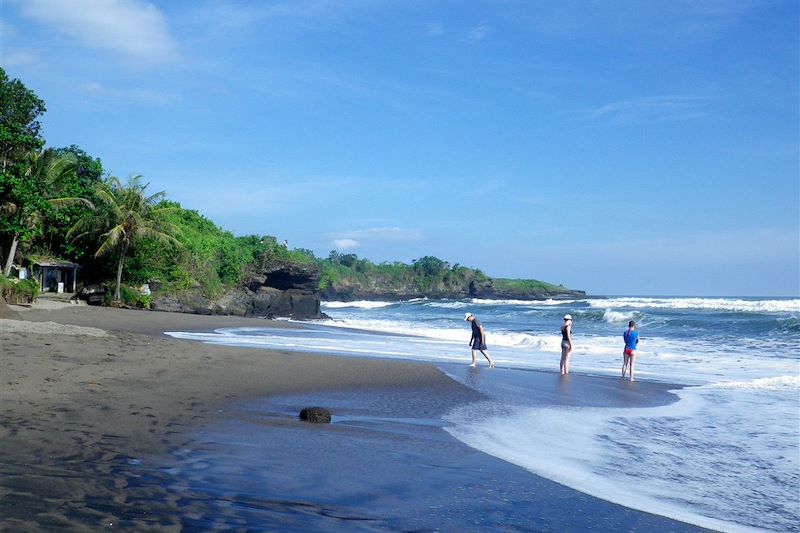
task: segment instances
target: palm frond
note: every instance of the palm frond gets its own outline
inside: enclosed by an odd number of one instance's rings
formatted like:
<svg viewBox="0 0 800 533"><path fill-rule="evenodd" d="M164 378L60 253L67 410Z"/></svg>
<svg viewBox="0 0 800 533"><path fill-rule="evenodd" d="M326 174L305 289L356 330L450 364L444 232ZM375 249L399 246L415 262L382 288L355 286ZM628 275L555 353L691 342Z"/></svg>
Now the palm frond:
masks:
<svg viewBox="0 0 800 533"><path fill-rule="evenodd" d="M101 235L100 238L102 242L99 248L95 254L95 258L107 253L117 248L118 243L125 238L126 234L123 227L121 225L117 225Z"/></svg>
<svg viewBox="0 0 800 533"><path fill-rule="evenodd" d="M78 205L82 205L91 209L95 209L94 204L90 201L84 198L78 198L70 197L68 198L55 198L47 200L50 205L57 209Z"/></svg>
<svg viewBox="0 0 800 533"><path fill-rule="evenodd" d="M146 237L162 243L170 243L180 248L183 245L171 235L157 230L157 229L150 227L141 227L138 234L142 237Z"/></svg>
<svg viewBox="0 0 800 533"><path fill-rule="evenodd" d="M116 198L111 189L104 185L106 184L102 184L96 188L95 195L97 198L111 213L112 218L119 219L123 217L123 213L118 204Z"/></svg>
<svg viewBox="0 0 800 533"><path fill-rule="evenodd" d="M155 205L166 197L166 191L160 191L149 196L144 199L144 203L150 206L154 206Z"/></svg>
<svg viewBox="0 0 800 533"><path fill-rule="evenodd" d="M91 233L97 233L100 227L100 220L96 217L85 217L87 218L80 219L69 229L65 238L73 240L73 242L79 238Z"/></svg>

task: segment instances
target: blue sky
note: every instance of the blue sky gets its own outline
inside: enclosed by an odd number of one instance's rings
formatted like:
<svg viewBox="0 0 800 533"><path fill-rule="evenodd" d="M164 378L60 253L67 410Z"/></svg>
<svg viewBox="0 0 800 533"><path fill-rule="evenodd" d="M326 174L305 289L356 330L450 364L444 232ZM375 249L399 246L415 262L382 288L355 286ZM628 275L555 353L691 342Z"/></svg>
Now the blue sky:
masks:
<svg viewBox="0 0 800 533"><path fill-rule="evenodd" d="M725 295L798 295L800 282L798 4L793 0L556 1L302 0L280 1L0 0L1 63L8 73L30 87L48 104L42 130L49 146L79 145L120 178L139 172L157 189L236 234L269 234L324 257L335 248L377 261L409 261L428 254L476 268L496 277L533 277L600 294Z"/></svg>

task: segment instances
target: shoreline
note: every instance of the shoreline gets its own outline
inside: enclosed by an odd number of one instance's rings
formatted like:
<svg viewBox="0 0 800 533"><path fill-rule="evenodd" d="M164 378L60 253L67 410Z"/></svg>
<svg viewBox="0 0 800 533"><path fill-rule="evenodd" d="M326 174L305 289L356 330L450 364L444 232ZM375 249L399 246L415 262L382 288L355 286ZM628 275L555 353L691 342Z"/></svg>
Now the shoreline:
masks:
<svg viewBox="0 0 800 533"><path fill-rule="evenodd" d="M23 310L17 323L33 322L27 332L4 327L1 334L6 382L0 398L24 409L23 402L39 403L75 402L82 407L101 410L112 415L125 416L119 400L129 400L137 415L143 410L158 410L167 422L148 420L147 427L179 423L186 426L184 411L192 411L188 418L196 419L223 404L237 400L316 390L337 390L371 386L408 386L427 383L443 384L451 381L431 365L420 365L410 362L331 357L256 348L217 346L171 338L162 331L206 330L228 327L275 327L274 321L231 317L203 316L103 308L81 307L55 310ZM141 432L144 428L135 423L124 427L125 436L131 436L130 426ZM144 433L153 435L158 432L147 429ZM146 436L143 442L157 440ZM100 423L105 417L90 420Z"/></svg>
<svg viewBox="0 0 800 533"><path fill-rule="evenodd" d="M147 508L137 504L140 490L132 488L127 462L172 453L209 428L217 427L242 405L291 397L330 400L343 396L375 410L374 417L401 398L433 397L416 405L429 414L482 399L482 394L452 379L433 365L413 362L317 355L250 348L215 346L168 338L163 331L206 331L228 327L292 327L289 323L254 319L70 306L58 310L19 309L19 318L31 324L29 332L1 330L4 373L0 422L0 527L29 532L58 525L68 531L92 530L111 523L143 530L179 530L183 519L175 505L158 503L160 526L147 517L126 515L124 507ZM545 492L534 497L543 500L572 497L593 503L590 507L618 525L636 521L694 532L700 528L612 504L569 489L460 444L440 427L435 430L414 428L410 440L420 446L433 442L442 450L438 461L453 463L431 475L425 454L414 447L401 450L406 460L393 468L409 467L435 483L472 483L481 480L451 458L453 451L469 457L472 468L512 476L519 485L534 484ZM352 421L311 429L286 412L268 431L290 453L306 445L305 436L298 442L294 433L311 434L341 433L342 442L349 442L364 431L372 431ZM529 517L513 513L517 522L528 520L531 527L546 514L558 530L557 517L534 502L527 506ZM289 457L276 462L290 480L298 471L297 463ZM385 439L373 437L361 452L374 455ZM72 325L72 333L54 333L49 323ZM573 527L592 517L590 512L570 519ZM110 332L106 337L80 328L97 328ZM150 504L164 496L153 486ZM285 490L299 499L304 493L285 486ZM390 529L405 523L388 521L383 524ZM330 483L335 487L336 471Z"/></svg>

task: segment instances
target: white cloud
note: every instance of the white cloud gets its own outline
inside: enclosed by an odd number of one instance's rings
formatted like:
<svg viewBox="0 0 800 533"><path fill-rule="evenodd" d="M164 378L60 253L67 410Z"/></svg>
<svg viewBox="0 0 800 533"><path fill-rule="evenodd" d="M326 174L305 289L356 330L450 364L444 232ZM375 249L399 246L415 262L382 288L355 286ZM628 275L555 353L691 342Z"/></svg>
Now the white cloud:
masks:
<svg viewBox="0 0 800 533"><path fill-rule="evenodd" d="M546 203L545 198L541 196L531 195L526 196L518 196L517 199L521 203L529 205L538 206L545 205Z"/></svg>
<svg viewBox="0 0 800 533"><path fill-rule="evenodd" d="M3 20L0 20L0 37L2 35L3 45L7 44L4 42L9 39L15 39L19 37L19 31L12 25ZM0 14L1 12L2 6L0 3Z"/></svg>
<svg viewBox="0 0 800 533"><path fill-rule="evenodd" d="M197 209L207 215L224 217L234 215L259 215L291 212L299 206L306 206L326 190L326 183L319 181L283 181L272 176L270 171L259 171L260 178L255 180L243 175L229 174L225 176L226 187L209 196L206 187L197 187L197 178L183 178L178 180L184 184L183 189L176 195L183 205L192 209ZM212 182L216 180L205 178Z"/></svg>
<svg viewBox="0 0 800 533"><path fill-rule="evenodd" d="M40 60L39 55L32 51L28 50L19 50L9 53L2 53L0 59L4 68L17 68L35 64Z"/></svg>
<svg viewBox="0 0 800 533"><path fill-rule="evenodd" d="M491 27L484 24L482 24L470 30L467 35L467 38L472 41L478 41L482 40L489 35L491 31Z"/></svg>
<svg viewBox="0 0 800 533"><path fill-rule="evenodd" d="M349 231L339 234L338 237L342 239L378 240L385 241L411 241L423 239L423 235L419 230L413 229L406 229L398 227L380 227L378 228L373 228Z"/></svg>
<svg viewBox="0 0 800 533"><path fill-rule="evenodd" d="M338 250L348 250L358 248L365 244L385 242L410 241L422 240L423 236L420 231L412 229L405 229L398 227L377 227L372 228L343 232L334 236L333 243L334 247Z"/></svg>
<svg viewBox="0 0 800 533"><path fill-rule="evenodd" d="M611 102L595 108L584 110L583 114L589 119L594 120L603 118L624 119L633 119L645 116L683 117L700 114L709 101L706 97L674 95L666 95L664 96L656 96Z"/></svg>
<svg viewBox="0 0 800 533"><path fill-rule="evenodd" d="M425 31L426 35L432 37L436 37L444 35L444 25L441 23L427 23Z"/></svg>
<svg viewBox="0 0 800 533"><path fill-rule="evenodd" d="M26 16L33 19L77 40L90 47L112 51L132 59L149 63L159 63L174 60L177 56L177 47L169 32L167 21L163 13L153 5L142 0L25 0L21 5L21 12Z"/></svg>
<svg viewBox="0 0 800 533"><path fill-rule="evenodd" d="M109 88L98 83L86 83L80 89L85 93L107 100L118 102L164 105L174 101L176 99L171 95L150 91L130 89L115 89Z"/></svg>
<svg viewBox="0 0 800 533"><path fill-rule="evenodd" d="M335 239L333 242L334 247L338 250L342 250L353 249L362 245L359 241L352 239L348 239Z"/></svg>
<svg viewBox="0 0 800 533"><path fill-rule="evenodd" d="M338 0L334 2L327 0L295 0L260 2L220 2L216 0L207 0L202 2L194 2L191 10L184 12L184 21L188 19L193 25L203 25L212 31L221 30L228 32L234 30L240 31L257 30L261 31L268 24L280 25L281 30L296 28L307 29L321 24L327 28L340 23L350 14L366 10L380 9L380 3L364 0Z"/></svg>

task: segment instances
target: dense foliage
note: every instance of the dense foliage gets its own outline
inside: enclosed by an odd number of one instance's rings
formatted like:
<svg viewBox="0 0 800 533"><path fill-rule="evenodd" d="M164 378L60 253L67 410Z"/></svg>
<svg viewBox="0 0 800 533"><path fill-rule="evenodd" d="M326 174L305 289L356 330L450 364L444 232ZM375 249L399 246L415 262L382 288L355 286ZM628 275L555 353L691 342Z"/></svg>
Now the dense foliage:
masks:
<svg viewBox="0 0 800 533"><path fill-rule="evenodd" d="M322 276L319 287L324 290L328 287L357 286L363 288L389 290L408 292L409 288L426 294L456 293L462 291L471 282L485 283L490 279L480 270L468 268L457 264L452 266L447 262L432 256L426 256L413 261L411 265L399 262L375 264L367 259L360 259L354 254L341 254L333 250L327 258L320 261Z"/></svg>
<svg viewBox="0 0 800 533"><path fill-rule="evenodd" d="M44 102L40 99L19 80L9 79L4 69L0 68L0 170L6 171L21 154L41 149L45 142L40 135L40 124L38 119L45 111Z"/></svg>
<svg viewBox="0 0 800 533"><path fill-rule="evenodd" d="M126 273L126 281L135 285L151 283L163 291L173 293L196 287L206 296L212 297L244 281L252 274L257 262L267 258L303 262L309 261L307 253L287 250L272 236L259 237L254 235L238 237L217 227L214 223L194 210L183 209L177 202L164 201L156 206L164 210L163 220L175 229L173 235L177 242L164 245L151 238L143 238L133 246Z"/></svg>

